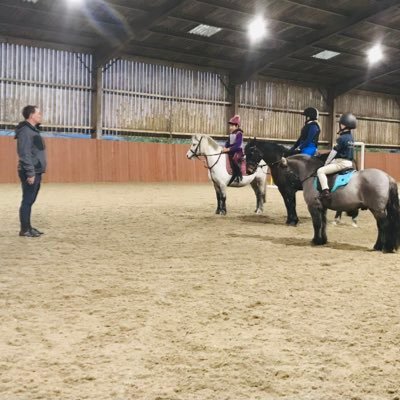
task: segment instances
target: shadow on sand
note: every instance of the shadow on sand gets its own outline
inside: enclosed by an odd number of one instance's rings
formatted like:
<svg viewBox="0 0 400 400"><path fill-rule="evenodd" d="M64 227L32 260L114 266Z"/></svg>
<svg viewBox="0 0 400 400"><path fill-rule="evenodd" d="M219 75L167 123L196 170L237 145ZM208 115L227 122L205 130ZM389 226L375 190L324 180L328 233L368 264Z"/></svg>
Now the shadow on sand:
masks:
<svg viewBox="0 0 400 400"><path fill-rule="evenodd" d="M279 244L289 246L303 247L324 248L328 248L336 250L347 251L369 251L372 249L368 247L361 246L345 243L333 242L329 242L325 245L321 246L317 246L313 245L309 239L298 238L288 237L280 237L264 235L228 234L227 236L240 238L245 239L255 239L264 241L268 241L275 244Z"/></svg>

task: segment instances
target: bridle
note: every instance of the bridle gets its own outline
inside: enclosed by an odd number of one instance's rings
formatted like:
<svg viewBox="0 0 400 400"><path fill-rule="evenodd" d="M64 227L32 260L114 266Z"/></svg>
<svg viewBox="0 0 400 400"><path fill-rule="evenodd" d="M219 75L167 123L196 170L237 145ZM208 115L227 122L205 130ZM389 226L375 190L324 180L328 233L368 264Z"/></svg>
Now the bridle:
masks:
<svg viewBox="0 0 400 400"><path fill-rule="evenodd" d="M218 153L210 154L202 153L198 152L198 150L204 137L202 135L194 150L193 151L190 147L189 151L193 154L188 158L191 159L194 157L198 159L200 159L200 157L205 157L205 161L206 163L205 168L207 168L211 171L214 167L219 161L223 153L222 151ZM208 162L208 156L215 156L218 155L218 157L216 161L210 166Z"/></svg>

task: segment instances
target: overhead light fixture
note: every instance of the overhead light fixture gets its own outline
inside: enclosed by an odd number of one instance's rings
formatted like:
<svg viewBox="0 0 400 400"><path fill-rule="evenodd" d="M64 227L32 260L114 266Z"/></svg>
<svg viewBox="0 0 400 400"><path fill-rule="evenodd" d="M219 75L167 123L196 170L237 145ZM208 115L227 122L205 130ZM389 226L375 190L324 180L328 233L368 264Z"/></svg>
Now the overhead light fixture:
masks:
<svg viewBox="0 0 400 400"><path fill-rule="evenodd" d="M256 17L249 23L248 28L248 33L250 40L254 42L259 40L266 36L267 32L266 25L266 21L261 16L257 16L259 17Z"/></svg>
<svg viewBox="0 0 400 400"><path fill-rule="evenodd" d="M370 64L374 64L383 59L383 54L382 49L380 44L377 44L371 48L367 53L368 59Z"/></svg>
<svg viewBox="0 0 400 400"><path fill-rule="evenodd" d="M192 34L207 37L211 37L223 29L221 28L203 24L201 24L197 26L189 31L190 34Z"/></svg>
<svg viewBox="0 0 400 400"><path fill-rule="evenodd" d="M337 56L341 54L341 53L333 51L325 50L323 51L318 53L311 56L314 58L326 60L330 59Z"/></svg>

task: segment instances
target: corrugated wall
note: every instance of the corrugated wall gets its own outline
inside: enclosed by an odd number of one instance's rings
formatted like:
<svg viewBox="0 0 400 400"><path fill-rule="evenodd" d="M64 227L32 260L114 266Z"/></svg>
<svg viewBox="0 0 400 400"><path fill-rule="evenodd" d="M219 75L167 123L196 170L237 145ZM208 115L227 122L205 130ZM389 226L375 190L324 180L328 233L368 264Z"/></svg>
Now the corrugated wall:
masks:
<svg viewBox="0 0 400 400"><path fill-rule="evenodd" d="M328 115L325 102L321 92L317 88L313 88L278 82L271 82L263 80L253 80L241 85L239 99L239 112L243 121L243 127L246 135L281 140L296 140L304 123L304 118L301 114L306 107L316 107L320 112L321 135L320 140L325 141L329 141L330 137L330 131L328 127Z"/></svg>
<svg viewBox="0 0 400 400"><path fill-rule="evenodd" d="M89 132L91 125L91 93L92 87L90 70L92 61L91 55L5 43L0 43L0 125L10 125L22 120L21 109L28 104L40 106L43 111L44 120L43 124L44 128L58 128L70 132Z"/></svg>
<svg viewBox="0 0 400 400"><path fill-rule="evenodd" d="M227 94L220 75L213 73L162 65L124 60L119 60L103 73L103 85L104 91L102 116L105 134L116 134L126 132L185 134L204 133L212 135L224 135L226 131L226 120Z"/></svg>
<svg viewBox="0 0 400 400"><path fill-rule="evenodd" d="M231 106L226 85L227 77L216 73L154 63L128 60L115 60L108 65L103 73L102 124L103 134L114 135L144 134L155 135L189 135L195 133L205 133L216 136L224 136L227 132L226 119ZM21 108L27 104L37 104L43 109L45 130L79 133L89 133L92 129L91 113L93 85L92 78L92 56L88 54L4 43L0 43L0 127L14 125L21 119ZM285 141L295 141L305 120L301 114L304 108L311 106L317 107L321 113L320 121L322 129L321 140L329 143L332 134L326 105L322 93L316 88L267 80L252 80L239 87L239 109L246 135ZM351 92L336 99L336 113L351 111L359 118L359 127L356 133L356 139L371 145L400 147L400 110L398 101L393 97L362 92Z"/></svg>
<svg viewBox="0 0 400 400"><path fill-rule="evenodd" d="M355 132L356 140L372 145L400 146L400 105L399 100L393 97L380 95L373 93L354 91L339 97L336 101L337 112L340 114L346 112L352 112L358 117L358 128Z"/></svg>

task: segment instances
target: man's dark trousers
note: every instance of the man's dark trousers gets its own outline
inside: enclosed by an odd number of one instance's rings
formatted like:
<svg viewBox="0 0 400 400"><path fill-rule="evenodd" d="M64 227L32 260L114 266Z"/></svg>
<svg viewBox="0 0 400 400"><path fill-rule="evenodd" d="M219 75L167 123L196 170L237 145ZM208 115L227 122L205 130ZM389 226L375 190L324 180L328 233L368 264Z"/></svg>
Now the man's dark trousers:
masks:
<svg viewBox="0 0 400 400"><path fill-rule="evenodd" d="M21 227L21 231L25 232L31 229L31 210L40 189L41 181L41 174L36 174L34 183L30 186L27 182L27 176L25 172L20 170L18 171L23 193L22 200L19 212Z"/></svg>

